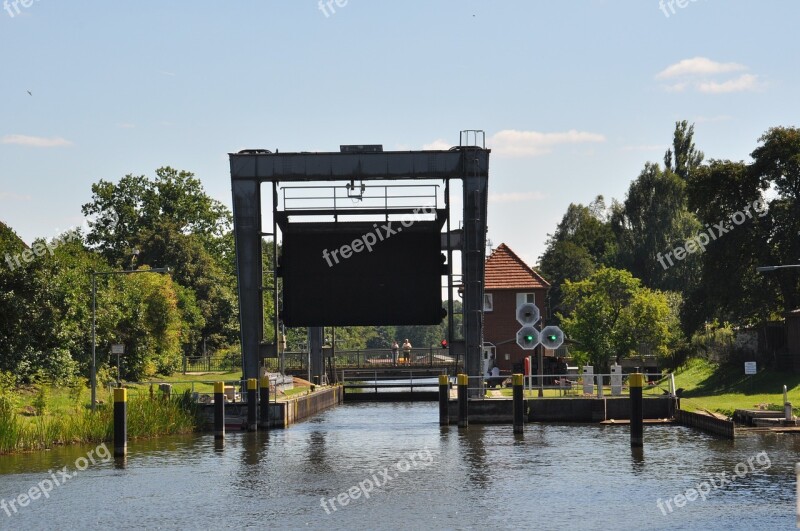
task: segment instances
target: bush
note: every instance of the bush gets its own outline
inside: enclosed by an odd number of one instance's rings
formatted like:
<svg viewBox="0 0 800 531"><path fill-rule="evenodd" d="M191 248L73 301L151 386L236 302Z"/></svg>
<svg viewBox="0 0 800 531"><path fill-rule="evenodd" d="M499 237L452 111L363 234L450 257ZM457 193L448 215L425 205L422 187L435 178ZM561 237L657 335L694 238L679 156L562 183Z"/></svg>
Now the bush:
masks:
<svg viewBox="0 0 800 531"><path fill-rule="evenodd" d="M33 401L33 406L36 411L36 416L44 416L47 412L48 408L49 396L49 386L43 382L38 385L38 390L36 396Z"/></svg>

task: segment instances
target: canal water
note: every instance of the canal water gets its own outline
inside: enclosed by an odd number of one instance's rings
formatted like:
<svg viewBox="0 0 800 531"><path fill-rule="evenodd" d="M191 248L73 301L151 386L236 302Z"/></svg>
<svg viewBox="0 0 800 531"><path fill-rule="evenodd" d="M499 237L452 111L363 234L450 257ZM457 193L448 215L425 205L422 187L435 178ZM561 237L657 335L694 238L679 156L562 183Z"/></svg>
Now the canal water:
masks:
<svg viewBox="0 0 800 531"><path fill-rule="evenodd" d="M627 426L527 424L523 438L512 434L511 426L470 426L467 431L439 427L436 405L431 403L341 405L287 429L264 434L229 433L223 449L216 448L211 434L130 443L127 463L115 463L102 448L73 447L32 454L0 457L0 529L264 529L626 529L795 529L795 463L800 457L800 436L768 434L744 436L734 441L721 440L683 427L645 426L645 451L632 453Z"/></svg>

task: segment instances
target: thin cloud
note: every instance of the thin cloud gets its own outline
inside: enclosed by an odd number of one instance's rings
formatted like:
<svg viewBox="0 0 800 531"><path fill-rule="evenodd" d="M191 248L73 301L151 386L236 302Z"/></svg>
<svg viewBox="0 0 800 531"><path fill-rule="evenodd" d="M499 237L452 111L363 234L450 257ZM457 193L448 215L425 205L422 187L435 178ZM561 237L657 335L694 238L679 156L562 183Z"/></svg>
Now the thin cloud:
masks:
<svg viewBox="0 0 800 531"><path fill-rule="evenodd" d="M524 157L544 155L552 152L555 147L564 144L599 143L607 141L603 135L594 133L571 130L565 132L545 133L533 131L503 130L496 133L489 139L488 143L492 150L498 154L515 157Z"/></svg>
<svg viewBox="0 0 800 531"><path fill-rule="evenodd" d="M10 192L0 192L0 200L19 201L28 201L32 200L32 196L28 195L22 195Z"/></svg>
<svg viewBox="0 0 800 531"><path fill-rule="evenodd" d="M655 151L663 150L668 147L668 145L653 144L649 145L633 145L623 146L620 151L627 152Z"/></svg>
<svg viewBox="0 0 800 531"><path fill-rule="evenodd" d="M689 59L685 59L668 67L656 75L656 79L667 79L679 77L703 75L715 75L746 70L746 66L736 63L720 63L704 57L696 57Z"/></svg>
<svg viewBox="0 0 800 531"><path fill-rule="evenodd" d="M47 148L52 147L63 147L72 145L72 142L69 141L60 137L42 137L15 134L11 135L6 135L0 138L0 144L4 144L17 145L31 147L43 147Z"/></svg>
<svg viewBox="0 0 800 531"><path fill-rule="evenodd" d="M709 94L718 94L738 92L748 91L752 91L759 88L758 77L750 74L744 74L737 78L723 82L709 81L698 84L697 89L701 92Z"/></svg>
<svg viewBox="0 0 800 531"><path fill-rule="evenodd" d="M672 85L668 85L664 87L667 92L684 92L689 85L688 83L684 82L682 83L677 83Z"/></svg>
<svg viewBox="0 0 800 531"><path fill-rule="evenodd" d="M491 203L512 203L528 201L536 201L545 199L547 197L544 193L537 191L530 192L519 192L497 193L490 193L487 200Z"/></svg>
<svg viewBox="0 0 800 531"><path fill-rule="evenodd" d="M751 74L741 74L731 79L730 74L749 69L744 65L732 62L726 63L717 62L704 57L696 57L691 59L686 59L669 66L657 74L654 78L670 81L663 87L666 92L681 93L691 90L706 94L719 94L752 91L761 87L758 76Z"/></svg>
<svg viewBox="0 0 800 531"><path fill-rule="evenodd" d="M729 115L720 115L716 116L709 117L703 116L698 116L692 121L697 124L700 123L712 123L719 122L728 121L733 119L733 117Z"/></svg>
<svg viewBox="0 0 800 531"><path fill-rule="evenodd" d="M423 150L449 150L452 146L452 144L448 142L443 139L437 139L432 142L423 145Z"/></svg>

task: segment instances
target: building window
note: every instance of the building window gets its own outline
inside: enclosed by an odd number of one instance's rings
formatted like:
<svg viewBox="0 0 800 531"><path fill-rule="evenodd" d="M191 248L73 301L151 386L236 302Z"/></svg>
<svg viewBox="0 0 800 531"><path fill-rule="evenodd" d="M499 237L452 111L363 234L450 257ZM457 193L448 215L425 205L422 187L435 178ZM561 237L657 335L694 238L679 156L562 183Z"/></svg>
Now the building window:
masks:
<svg viewBox="0 0 800 531"><path fill-rule="evenodd" d="M516 293L516 307L524 303L535 303L535 293Z"/></svg>
<svg viewBox="0 0 800 531"><path fill-rule="evenodd" d="M484 298L483 311L485 312L489 312L493 311L493 294L486 293L485 295L484 293Z"/></svg>

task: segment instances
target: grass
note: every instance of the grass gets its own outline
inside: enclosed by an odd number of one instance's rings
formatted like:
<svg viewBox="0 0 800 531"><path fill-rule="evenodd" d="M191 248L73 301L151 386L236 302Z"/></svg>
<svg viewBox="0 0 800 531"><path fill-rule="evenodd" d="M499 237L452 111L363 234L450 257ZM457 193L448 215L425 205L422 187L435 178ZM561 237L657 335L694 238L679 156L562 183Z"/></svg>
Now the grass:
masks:
<svg viewBox="0 0 800 531"><path fill-rule="evenodd" d="M48 407L49 411L39 415L31 415L24 406L21 414L17 408L3 408L0 412L0 454L23 451L43 450L60 445L79 443L96 443L113 440L113 409L107 395L105 403L98 406L94 413L84 404L74 404L70 407ZM170 400L153 400L143 397L132 397L128 404L128 435L131 439L193 432L197 424L196 410L188 395L184 394ZM55 392L50 396L57 396L62 393Z"/></svg>
<svg viewBox="0 0 800 531"><path fill-rule="evenodd" d="M84 385L71 388L41 384L34 386L19 387L11 391L0 391L0 454L13 452L41 450L60 445L79 443L97 443L111 440L113 436L113 412L111 396L106 388L98 388L98 405L95 412L90 411L89 389ZM197 424L194 406L186 395L175 393L173 400L151 400L144 394L130 393L128 407L128 434L131 439L192 432Z"/></svg>
<svg viewBox="0 0 800 531"><path fill-rule="evenodd" d="M90 391L84 383L74 387L61 387L44 384L18 387L11 392L0 389L0 454L14 452L48 449L58 445L77 443L96 443L113 440L113 412L111 395L108 388L102 385L97 388L97 412L90 411ZM241 380L241 370L231 372L178 374L146 382L124 384L128 391L128 436L132 439L194 432L198 426L196 409L190 393L213 393L213 382L224 381L230 385ZM308 386L298 386L285 391L279 400L287 399L308 392ZM172 383L172 400L163 400L158 388L159 383Z"/></svg>
<svg viewBox="0 0 800 531"><path fill-rule="evenodd" d="M675 372L676 387L684 389L681 400L681 408L689 410L707 410L731 416L735 409L753 409L760 405L779 410L783 410L783 385L787 386L789 401L796 406L800 406L800 374L780 372L769 369L762 369L754 376L744 376L744 365L718 365L696 358L690 360Z"/></svg>

